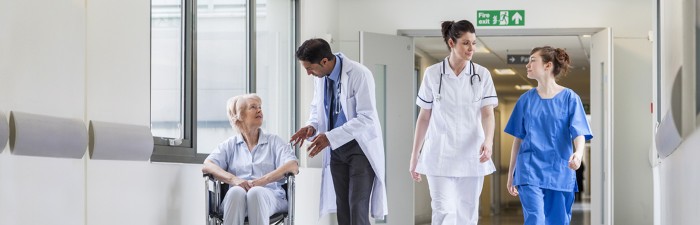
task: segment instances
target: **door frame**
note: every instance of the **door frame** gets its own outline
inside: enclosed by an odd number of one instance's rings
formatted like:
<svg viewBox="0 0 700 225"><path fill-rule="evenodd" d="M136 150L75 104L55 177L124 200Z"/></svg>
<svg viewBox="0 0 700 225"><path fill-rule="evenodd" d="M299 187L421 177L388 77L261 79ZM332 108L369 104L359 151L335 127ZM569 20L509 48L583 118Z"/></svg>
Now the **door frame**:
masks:
<svg viewBox="0 0 700 225"><path fill-rule="evenodd" d="M600 127L600 133L591 144L591 159L597 159L602 161L596 164L602 167L594 170L593 164L589 163L589 167L591 170L591 185L590 189L591 195L591 222L596 221L602 222L597 224L611 224L614 210L612 198L613 188L612 184L613 178L612 165L613 159L613 155L611 150L613 145L613 129L611 121L614 110L612 102L613 96L612 69L614 65L613 58L613 41L611 28L607 27L594 27L590 28L526 28L504 29L478 29L478 37L531 36L565 36L594 35L601 32L606 32L609 37L608 47L609 51L606 55L608 56L608 69L597 81L591 76L591 85L608 84L603 87L602 101L601 105L595 107L601 107L601 119L596 119L591 122L591 127ZM397 35L411 37L415 38L420 37L442 37L442 32L438 29L401 29L397 31ZM590 68L598 68L601 64L590 61ZM593 200L594 196L601 196L600 199ZM593 97L591 97L591 108L593 109ZM501 179L491 179L494 183ZM492 185L492 187L499 187L499 185ZM594 112L591 110L592 118ZM597 174L593 172L597 170ZM592 52L588 55L593 55Z"/></svg>
<svg viewBox="0 0 700 225"><path fill-rule="evenodd" d="M413 180L406 173L406 164L410 159L410 154L406 150L411 149L412 143L405 141L407 136L413 136L412 128L416 126L413 112L416 92L415 88L410 89L404 88L410 85L415 87L414 70L414 50L413 41L411 37L360 31L359 62L368 68L373 73L375 81L376 104L380 122L382 122L382 134L384 138L385 162L385 186L387 190L387 207L391 210L387 218L372 221L376 224L398 225L415 223L414 217L400 215L412 215L414 211L414 197ZM388 191L398 189L411 189L408 191Z"/></svg>

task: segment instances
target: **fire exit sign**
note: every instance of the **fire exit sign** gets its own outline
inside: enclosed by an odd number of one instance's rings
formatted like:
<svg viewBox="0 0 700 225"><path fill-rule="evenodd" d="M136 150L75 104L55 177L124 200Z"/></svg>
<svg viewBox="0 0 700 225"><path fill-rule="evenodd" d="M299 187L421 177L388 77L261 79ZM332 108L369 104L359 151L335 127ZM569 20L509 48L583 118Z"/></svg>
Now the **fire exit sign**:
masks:
<svg viewBox="0 0 700 225"><path fill-rule="evenodd" d="M477 10L477 26L524 26L525 22L525 10Z"/></svg>

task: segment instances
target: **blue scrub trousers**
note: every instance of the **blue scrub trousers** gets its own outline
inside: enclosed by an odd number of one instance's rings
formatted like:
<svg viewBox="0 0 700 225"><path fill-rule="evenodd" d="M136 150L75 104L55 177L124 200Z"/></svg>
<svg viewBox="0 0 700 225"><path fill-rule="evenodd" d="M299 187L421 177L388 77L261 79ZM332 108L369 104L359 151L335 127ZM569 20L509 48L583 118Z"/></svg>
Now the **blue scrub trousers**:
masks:
<svg viewBox="0 0 700 225"><path fill-rule="evenodd" d="M551 190L529 185L518 185L518 190L525 220L524 225L569 225L571 220L572 211L572 207L574 200L574 192L566 192Z"/></svg>

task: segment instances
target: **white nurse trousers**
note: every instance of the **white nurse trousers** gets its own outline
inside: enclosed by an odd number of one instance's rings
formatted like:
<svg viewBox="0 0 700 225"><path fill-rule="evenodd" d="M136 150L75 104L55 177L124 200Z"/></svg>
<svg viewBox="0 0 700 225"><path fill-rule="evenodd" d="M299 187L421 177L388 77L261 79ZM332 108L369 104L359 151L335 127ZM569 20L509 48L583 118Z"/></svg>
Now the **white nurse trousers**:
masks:
<svg viewBox="0 0 700 225"><path fill-rule="evenodd" d="M431 198L432 216L432 225L477 225L479 214L479 197L482 190L484 178L483 176L475 177L455 177L433 176L427 176Z"/></svg>

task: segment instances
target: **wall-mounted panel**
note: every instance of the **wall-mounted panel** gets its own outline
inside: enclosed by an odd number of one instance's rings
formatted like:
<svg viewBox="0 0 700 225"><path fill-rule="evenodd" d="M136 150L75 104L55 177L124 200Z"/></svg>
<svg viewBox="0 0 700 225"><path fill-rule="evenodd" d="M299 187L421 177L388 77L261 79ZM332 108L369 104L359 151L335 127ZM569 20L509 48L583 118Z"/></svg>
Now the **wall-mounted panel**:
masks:
<svg viewBox="0 0 700 225"><path fill-rule="evenodd" d="M145 161L149 160L153 151L153 145L154 143L150 127L134 125L112 123L96 121L90 121L89 128L89 151L91 159L120 160Z"/></svg>
<svg viewBox="0 0 700 225"><path fill-rule="evenodd" d="M83 120L54 117L14 111L10 113L10 146L14 155L38 156L45 157L72 158L81 159L85 153L88 141L87 132Z"/></svg>

